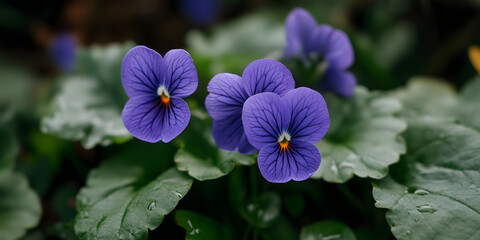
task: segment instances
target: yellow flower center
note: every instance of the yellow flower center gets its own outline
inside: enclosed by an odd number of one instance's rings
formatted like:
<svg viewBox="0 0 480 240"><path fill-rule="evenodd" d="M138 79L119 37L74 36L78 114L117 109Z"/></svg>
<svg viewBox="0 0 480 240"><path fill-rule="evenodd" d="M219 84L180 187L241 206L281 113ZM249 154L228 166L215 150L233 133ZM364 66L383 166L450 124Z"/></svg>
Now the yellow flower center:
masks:
<svg viewBox="0 0 480 240"><path fill-rule="evenodd" d="M157 95L159 95L161 100L163 104L168 105L169 105L170 101L170 96L166 88L163 85L161 86L157 89Z"/></svg>
<svg viewBox="0 0 480 240"><path fill-rule="evenodd" d="M281 150L284 151L288 150L289 146L289 143L291 138L289 134L285 132L279 137L278 142Z"/></svg>
<svg viewBox="0 0 480 240"><path fill-rule="evenodd" d="M286 150L287 150L289 145L289 141L285 139L284 141L280 142L279 143L281 150L285 151Z"/></svg>

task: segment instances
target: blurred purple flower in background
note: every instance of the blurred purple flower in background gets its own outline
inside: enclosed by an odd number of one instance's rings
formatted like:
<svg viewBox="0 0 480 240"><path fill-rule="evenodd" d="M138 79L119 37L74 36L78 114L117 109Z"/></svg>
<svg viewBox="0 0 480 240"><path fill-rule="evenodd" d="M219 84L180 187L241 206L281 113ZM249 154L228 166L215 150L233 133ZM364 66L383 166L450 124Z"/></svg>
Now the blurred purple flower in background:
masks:
<svg viewBox="0 0 480 240"><path fill-rule="evenodd" d="M212 134L218 147L224 150L235 151L245 154L253 153L258 151L255 147L250 144L247 139L243 129L242 118L242 110L244 102L250 97L258 93L267 92L273 92L280 95L284 94L295 87L295 83L291 72L282 64L276 60L268 59L261 59L250 63L244 70L242 77L234 74L224 73L218 74L212 78L207 87L209 94L205 101L206 108L213 120Z"/></svg>
<svg viewBox="0 0 480 240"><path fill-rule="evenodd" d="M242 118L246 135L250 143L260 150L258 157L258 163L260 171L266 180L277 183L283 183L291 180L300 181L307 179L320 167L321 157L319 150L313 145L321 140L328 130L330 123L327 106L321 94L309 88L302 87L289 91L282 97L274 93L261 93L249 98L244 105Z"/></svg>
<svg viewBox="0 0 480 240"><path fill-rule="evenodd" d="M75 60L76 43L73 35L69 33L63 33L56 36L52 41L50 45L50 53L53 63L64 72L68 73L72 71L74 66Z"/></svg>
<svg viewBox="0 0 480 240"><path fill-rule="evenodd" d="M219 0L180 0L180 8L181 12L190 23L196 26L200 27L204 27L209 25L215 20L218 15L218 13L220 6Z"/></svg>
<svg viewBox="0 0 480 240"><path fill-rule="evenodd" d="M187 104L182 98L191 95L196 89L198 85L198 76L192 59L186 51L179 49L171 50L165 54L164 58L155 51L144 46L138 46L131 49L125 56L122 63L122 81L125 91L129 98L122 112L122 119L127 130L135 137L141 140L154 143L160 141L169 142L180 134L186 127L190 119L190 112Z"/></svg>
<svg viewBox="0 0 480 240"><path fill-rule="evenodd" d="M323 77L321 83L321 88L327 91L331 91L345 97L350 97L353 93L354 86L356 85L356 79L351 72L345 71L353 64L354 58L354 52L350 41L347 35L342 31L325 24L317 25L316 21L309 12L301 8L295 8L288 16L286 20L286 27L287 45L284 52L285 59L300 58L303 63L308 66L313 64L318 66L319 71L323 72Z"/></svg>

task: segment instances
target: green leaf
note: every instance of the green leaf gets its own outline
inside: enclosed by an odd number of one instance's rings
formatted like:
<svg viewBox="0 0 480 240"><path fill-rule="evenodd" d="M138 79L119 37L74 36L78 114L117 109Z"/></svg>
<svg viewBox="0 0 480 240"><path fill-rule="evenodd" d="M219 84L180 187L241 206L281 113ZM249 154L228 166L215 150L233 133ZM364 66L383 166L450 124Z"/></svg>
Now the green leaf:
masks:
<svg viewBox="0 0 480 240"><path fill-rule="evenodd" d="M218 26L213 29L212 33L208 35L197 30L193 30L187 34L186 43L188 49L195 59L201 58L203 62L208 62L205 67L207 68L208 75L213 75L220 72L230 72L240 74L248 63L259 58L264 58L275 52L280 53L285 45L285 41L284 28L282 22L277 20L269 14L262 12L252 14L241 17L237 20ZM202 69L199 69L200 75Z"/></svg>
<svg viewBox="0 0 480 240"><path fill-rule="evenodd" d="M266 228L271 226L277 220L280 215L281 200L278 194L271 192L263 192L256 200L255 198L253 202L246 204L240 208L240 213L243 218L253 226L257 228Z"/></svg>
<svg viewBox="0 0 480 240"><path fill-rule="evenodd" d="M0 123L4 123L12 119L15 114L18 110L23 110L27 108L33 99L32 98L33 87L35 83L35 75L29 69L12 64L7 60L2 58L0 62Z"/></svg>
<svg viewBox="0 0 480 240"><path fill-rule="evenodd" d="M0 235L2 240L10 240L17 239L26 233L26 230L34 227L39 223L42 211L41 208L40 200L36 194L28 185L27 179L22 174L13 172L9 172L0 176Z"/></svg>
<svg viewBox="0 0 480 240"><path fill-rule="evenodd" d="M119 107L123 108L124 103L128 100L121 83L121 65L124 56L129 50L135 46L135 43L131 42L126 42L122 44L96 45L86 48L80 48L77 53L76 56L77 65L75 69L75 75L90 76L94 77L103 91L108 92L110 96Z"/></svg>
<svg viewBox="0 0 480 240"><path fill-rule="evenodd" d="M397 239L480 239L480 232L478 226L480 226L480 135L478 131L438 118L422 118L409 121L409 128L404 134L409 151L404 155L399 163L393 166L389 177L373 183L373 194L378 208L387 208L386 218L391 227L392 232Z"/></svg>
<svg viewBox="0 0 480 240"><path fill-rule="evenodd" d="M405 58L405 55L409 53L409 51L413 51L414 47L416 32L414 26L411 25L404 22L400 22L400 23L393 25L388 26L383 34L380 35L378 40L373 45L375 46L373 52L377 57L380 63L384 65L389 69L393 69L393 67L399 63L402 58Z"/></svg>
<svg viewBox="0 0 480 240"><path fill-rule="evenodd" d="M475 128L476 130L480 130L480 93L479 95L480 89L480 76L477 76L463 87L461 93L460 91L459 100L457 106L452 109L454 113L462 123L468 126Z"/></svg>
<svg viewBox="0 0 480 240"><path fill-rule="evenodd" d="M192 113L192 117L188 127L181 137L182 143L181 142L182 147L175 155L174 159L178 169L181 171L185 171L194 178L201 181L219 178L231 172L236 164L251 165L256 162L253 156L244 155L234 152L222 151L216 146L211 135L211 129L212 121L205 112L198 110L194 110Z"/></svg>
<svg viewBox="0 0 480 240"><path fill-rule="evenodd" d="M280 215L275 222L275 223L268 227L260 230L259 232L263 240L297 240L299 235L298 229L295 227L293 223L289 221L286 217Z"/></svg>
<svg viewBox="0 0 480 240"><path fill-rule="evenodd" d="M406 129L406 122L394 115L401 109L401 104L396 100L377 92L369 93L364 87L357 87L352 99L342 99L331 94L325 96L329 110L331 126L326 136L316 145L322 156L320 167L312 178L322 178L327 181L340 183L345 182L354 176L367 177L378 179L385 177L388 172L388 167L399 160L399 155L405 152L405 144L399 134Z"/></svg>
<svg viewBox="0 0 480 240"><path fill-rule="evenodd" d="M324 240L328 239L343 240L356 240L355 236L349 227L345 224L341 222L337 221L326 220L326 221L317 222L304 227L302 229L300 237L301 240Z"/></svg>
<svg viewBox="0 0 480 240"><path fill-rule="evenodd" d="M86 187L82 188L77 197L77 208L79 212L76 218L75 231L79 239L138 239L147 239L148 229L152 230L159 226L165 215L172 211L189 190L193 180L189 177L173 168L161 173L167 163L171 163L172 151L171 146L164 144L149 144L141 142L135 149L127 149L113 160L104 162L100 167L91 171L88 177Z"/></svg>
<svg viewBox="0 0 480 240"><path fill-rule="evenodd" d="M405 88L397 90L391 93L392 96L400 100L404 106L402 114L408 118L413 118L421 116L433 116L451 120L455 119L460 121L464 125L480 130L480 108L478 107L480 103L480 96L478 93L480 90L480 77L477 77L464 86L459 95L455 90L453 86L439 79L423 77L417 77L410 80Z"/></svg>
<svg viewBox="0 0 480 240"><path fill-rule="evenodd" d="M447 83L435 78L425 77L415 77L410 80L405 88L397 90L391 93L391 96L401 101L403 105L402 114L407 117L417 117L423 115L442 116L446 116L450 110L457 103L457 94L454 88Z"/></svg>
<svg viewBox="0 0 480 240"><path fill-rule="evenodd" d="M68 140L80 140L85 148L90 149L99 144L106 146L114 142L122 142L132 137L124 126L120 116L124 104L127 99L122 87L120 73L122 59L125 54L134 44L128 43L123 45L114 44L104 47L94 46L88 49L79 49L78 65L73 75L62 76L59 80L60 88L50 104L52 113L42 119L41 128L44 133L53 134Z"/></svg>
<svg viewBox="0 0 480 240"><path fill-rule="evenodd" d="M56 223L48 229L47 234L46 234L48 238L67 240L78 240L78 238L75 234L74 229L74 220L67 222L58 222Z"/></svg>
<svg viewBox="0 0 480 240"><path fill-rule="evenodd" d="M117 239L146 239L148 235L148 229L152 230L159 226L165 215L172 211L189 190L193 181L188 177L174 169L166 171L150 182L141 186L136 186L136 184L131 182L131 176L121 177L130 171L138 173L140 169L136 168L110 169L109 174L102 175L107 171L103 168L91 174L86 188L82 189L78 197L80 203L78 208L79 212L76 219L75 228L75 232L80 239L111 239L113 235Z"/></svg>
<svg viewBox="0 0 480 240"><path fill-rule="evenodd" d="M67 184L64 184L55 189L52 195L51 200L53 207L53 209L58 217L62 221L66 221L70 220L74 218L76 213L75 209L71 205L71 199L74 199L77 193L77 189L72 187Z"/></svg>
<svg viewBox="0 0 480 240"><path fill-rule="evenodd" d="M13 131L9 126L5 124L0 124L0 142L1 140L0 149L0 176L5 173L9 171L13 168L15 162L15 158L19 150L17 139Z"/></svg>
<svg viewBox="0 0 480 240"><path fill-rule="evenodd" d="M175 212L175 220L177 224L186 230L186 240L196 240L227 239L233 239L233 235L230 229L227 228L213 219L204 216L197 213L185 210L179 210Z"/></svg>

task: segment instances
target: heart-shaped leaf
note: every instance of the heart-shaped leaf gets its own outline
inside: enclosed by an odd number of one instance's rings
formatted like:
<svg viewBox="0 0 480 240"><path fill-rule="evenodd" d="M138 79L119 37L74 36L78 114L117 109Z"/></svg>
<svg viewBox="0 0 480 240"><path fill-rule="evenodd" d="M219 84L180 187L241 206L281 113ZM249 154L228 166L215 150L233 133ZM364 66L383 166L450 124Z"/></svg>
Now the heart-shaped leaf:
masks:
<svg viewBox="0 0 480 240"><path fill-rule="evenodd" d="M319 168L312 178L322 178L327 181L340 183L345 182L354 176L367 177L378 179L385 177L388 172L388 167L399 160L399 155L405 152L405 145L400 135L406 128L406 121L394 115L402 109L399 101L376 92L368 92L364 87L357 87L353 97L349 99L343 99L331 94L325 96L330 116L331 125L327 135L316 145L322 156L322 161Z"/></svg>
<svg viewBox="0 0 480 240"><path fill-rule="evenodd" d="M478 105L480 102L480 96L478 93L480 90L480 77L475 78L463 87L459 94L452 85L438 79L423 77L417 77L410 80L405 88L394 91L390 95L401 101L404 107L401 113L408 118L413 118L426 115L430 116L441 117L445 119L456 119L465 125L480 130L480 109Z"/></svg>
<svg viewBox="0 0 480 240"><path fill-rule="evenodd" d="M0 126L0 142L1 140L0 147L0 176L5 173L9 172L13 168L15 161L14 161L19 149L18 143L16 137L11 128L8 125L2 124Z"/></svg>
<svg viewBox="0 0 480 240"><path fill-rule="evenodd" d="M6 123L14 117L16 112L24 110L27 111L33 102L32 94L36 81L36 76L30 69L13 64L7 59L0 57L0 123Z"/></svg>
<svg viewBox="0 0 480 240"><path fill-rule="evenodd" d="M409 151L404 155L399 163L393 166L389 177L373 182L373 195L376 201L376 207L388 209L386 216L393 233L397 239L480 239L480 133L472 129L439 118L410 119L408 129L404 134Z"/></svg>
<svg viewBox="0 0 480 240"><path fill-rule="evenodd" d="M171 158L173 154L172 149L161 143L153 145L141 142L139 148L125 150L114 159L103 163L100 167L91 171L88 177L86 187L82 188L77 197L77 207L79 212L76 218L75 227L75 232L80 239L146 239L148 235L148 229L152 230L159 226L165 215L172 211L178 203L187 193L194 180L173 168L162 172L166 165L171 162Z"/></svg>
<svg viewBox="0 0 480 240"><path fill-rule="evenodd" d="M327 239L344 240L356 240L355 236L349 227L345 224L341 222L337 221L325 220L327 221L316 222L302 228L301 234L300 236L300 240L323 240Z"/></svg>
<svg viewBox="0 0 480 240"><path fill-rule="evenodd" d="M197 30L190 31L186 37L186 43L188 50L192 55L198 68L200 79L209 79L219 72L228 72L237 74L241 74L247 64L259 58L272 57L280 57L282 51L285 46L285 40L284 27L281 21L277 21L273 15L265 12L258 12L241 17L237 20L215 27L210 34L203 33Z"/></svg>
<svg viewBox="0 0 480 240"><path fill-rule="evenodd" d="M200 240L223 239L234 239L231 230L214 220L210 218L204 216L197 213L185 210L179 210L175 212L175 219L176 223L186 230L186 240Z"/></svg>
<svg viewBox="0 0 480 240"><path fill-rule="evenodd" d="M241 216L249 222L249 224L257 228L266 228L271 226L281 215L281 199L279 195L273 192L264 192L256 199L246 204L240 208L240 212Z"/></svg>
<svg viewBox="0 0 480 240"><path fill-rule="evenodd" d="M247 165L251 165L256 162L254 157L240 154L235 152L229 152L220 150L215 144L211 134L211 120L205 112L198 110L194 110L192 113L192 118L188 127L181 137L181 148L174 156L177 167L180 171L187 171L189 175L200 181L214 179L224 176L232 171L236 164Z"/></svg>
<svg viewBox="0 0 480 240"><path fill-rule="evenodd" d="M115 44L104 47L96 46L85 49L80 49L77 55L77 66L73 74L60 77L60 88L50 104L52 113L42 119L41 129L45 133L53 134L69 140L80 140L86 149L94 148L97 144L108 145L114 142L122 142L132 138L124 126L121 117L122 108L127 99L122 86L120 74L121 64L124 55L133 46L132 42L121 45Z"/></svg>
<svg viewBox="0 0 480 240"><path fill-rule="evenodd" d="M35 226L39 223L42 211L39 197L37 195L28 185L27 179L22 174L13 172L8 172L0 175L0 232L1 239L8 240L12 240L17 239L26 233L27 230Z"/></svg>

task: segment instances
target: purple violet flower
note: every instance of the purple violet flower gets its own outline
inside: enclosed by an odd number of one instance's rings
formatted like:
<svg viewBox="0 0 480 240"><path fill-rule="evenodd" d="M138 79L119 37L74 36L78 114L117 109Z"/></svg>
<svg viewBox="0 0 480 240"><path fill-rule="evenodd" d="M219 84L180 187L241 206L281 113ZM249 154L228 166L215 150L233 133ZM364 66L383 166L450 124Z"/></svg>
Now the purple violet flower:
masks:
<svg viewBox="0 0 480 240"><path fill-rule="evenodd" d="M73 35L68 33L64 33L55 37L50 45L50 54L52 59L56 66L58 66L62 71L67 73L71 72L74 66L75 59L76 43Z"/></svg>
<svg viewBox="0 0 480 240"><path fill-rule="evenodd" d="M329 128L330 123L327 105L321 94L309 88L302 87L289 91L282 97L274 93L262 93L251 97L244 103L242 118L245 133L250 143L260 150L258 157L258 163L260 171L266 180L276 183L283 183L292 179L296 181L307 180L319 167L321 160L320 151L313 145L323 138Z"/></svg>
<svg viewBox="0 0 480 240"><path fill-rule="evenodd" d="M250 154L259 151L249 143L243 129L242 118L242 110L244 102L251 96L264 92L273 92L282 96L290 90L294 89L295 83L292 74L284 65L277 61L272 59L261 59L250 63L244 70L242 77L234 74L224 73L218 74L212 78L207 87L209 94L205 101L206 108L208 112L213 119L212 134L217 145L220 149L232 151L237 151L243 154Z"/></svg>
<svg viewBox="0 0 480 240"><path fill-rule="evenodd" d="M303 63L308 66L312 64L318 65L318 69L324 73L320 85L323 90L335 92L337 94L346 97L352 96L356 82L355 75L345 70L353 64L354 58L354 52L350 41L347 35L342 31L325 24L317 25L316 21L309 12L301 8L295 8L288 16L286 20L286 27L287 45L284 52L285 59L300 58Z"/></svg>
<svg viewBox="0 0 480 240"><path fill-rule="evenodd" d="M192 59L188 53L184 50L176 49L168 51L163 58L160 54L144 46L136 46L129 51L123 59L121 77L125 91L129 98L122 112L122 119L127 130L135 137L141 140L154 143L160 141L169 142L180 134L187 126L191 115L187 104L182 98L190 95L196 90L198 83L198 76Z"/></svg>

